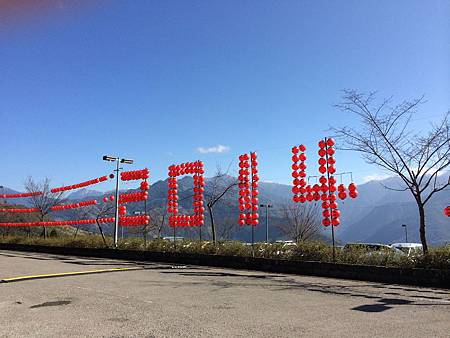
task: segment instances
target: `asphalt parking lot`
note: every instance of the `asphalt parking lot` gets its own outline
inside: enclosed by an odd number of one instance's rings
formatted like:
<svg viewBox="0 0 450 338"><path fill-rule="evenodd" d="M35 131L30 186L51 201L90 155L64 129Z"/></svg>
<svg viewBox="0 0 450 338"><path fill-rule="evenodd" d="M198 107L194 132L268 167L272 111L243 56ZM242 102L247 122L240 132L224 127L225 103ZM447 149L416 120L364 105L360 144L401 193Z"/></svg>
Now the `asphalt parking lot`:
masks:
<svg viewBox="0 0 450 338"><path fill-rule="evenodd" d="M333 279L192 266L175 266L168 264L135 262L7 251L0 251L0 337L409 337L450 337L450 290L413 287Z"/></svg>

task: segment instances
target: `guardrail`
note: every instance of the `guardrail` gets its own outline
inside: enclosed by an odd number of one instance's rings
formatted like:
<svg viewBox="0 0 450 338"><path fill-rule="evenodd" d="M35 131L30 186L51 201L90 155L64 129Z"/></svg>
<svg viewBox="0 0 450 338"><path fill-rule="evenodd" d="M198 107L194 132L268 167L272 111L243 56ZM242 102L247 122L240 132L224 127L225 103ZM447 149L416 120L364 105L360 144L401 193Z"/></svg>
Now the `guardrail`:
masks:
<svg viewBox="0 0 450 338"><path fill-rule="evenodd" d="M450 289L450 270L387 267L317 262L245 257L167 252L158 252L133 250L80 248L70 247L58 247L0 243L0 250L11 250L52 254L127 260L138 261L147 261L194 265L262 271L267 272L293 274L359 280L395 284L438 287Z"/></svg>

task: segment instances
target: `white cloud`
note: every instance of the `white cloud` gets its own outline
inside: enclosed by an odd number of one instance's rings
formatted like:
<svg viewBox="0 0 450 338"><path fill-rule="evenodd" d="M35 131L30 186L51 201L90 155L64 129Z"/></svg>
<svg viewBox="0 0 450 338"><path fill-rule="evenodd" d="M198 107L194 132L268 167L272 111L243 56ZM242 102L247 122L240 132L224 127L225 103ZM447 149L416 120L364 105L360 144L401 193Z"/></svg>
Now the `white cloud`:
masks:
<svg viewBox="0 0 450 338"><path fill-rule="evenodd" d="M375 173L375 174L368 175L363 177L361 183L365 183L371 181L378 181L383 180L390 177L390 175L384 174L379 174Z"/></svg>
<svg viewBox="0 0 450 338"><path fill-rule="evenodd" d="M225 153L230 151L230 147L222 145L218 144L220 145L209 147L198 147L197 150L198 152L203 154L212 153Z"/></svg>

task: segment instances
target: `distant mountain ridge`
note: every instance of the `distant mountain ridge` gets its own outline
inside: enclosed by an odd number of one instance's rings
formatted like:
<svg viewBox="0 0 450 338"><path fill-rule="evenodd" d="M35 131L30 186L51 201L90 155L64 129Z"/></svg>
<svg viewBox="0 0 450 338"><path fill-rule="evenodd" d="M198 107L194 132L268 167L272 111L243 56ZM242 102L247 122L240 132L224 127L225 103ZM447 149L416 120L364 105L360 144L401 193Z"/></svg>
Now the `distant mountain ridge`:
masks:
<svg viewBox="0 0 450 338"><path fill-rule="evenodd" d="M357 199L348 199L339 202L342 213L341 219L342 223L336 230L336 239L342 242L379 242L384 243L401 242L405 241L403 224L407 224L409 242L419 242L418 227L418 211L412 196L409 191L399 192L386 189L383 185L398 187L401 183L400 179L394 178L388 178L381 181L371 181L358 186L359 195ZM431 245L438 245L450 242L450 218L443 216L443 210L450 202L448 191L442 191L434 196L427 206L427 237ZM291 201L291 186L282 184L266 182L260 182L260 203L272 203L275 207L270 210L271 238L276 239L281 238L282 234L274 226L281 221L281 215L280 206ZM160 180L151 185L149 197L147 204L148 210L157 209L161 210L165 208L167 191L167 181ZM218 204L215 211L218 222L222 219L233 220L238 218L237 205L237 196L235 192L227 195L223 202ZM110 196L112 192L104 193L94 190L82 189L68 195L68 199L73 200L89 199L96 198L100 200L105 196ZM193 182L192 177L186 176L179 180L179 192L180 198L190 197ZM265 220L262 216L260 224L256 230L256 237L260 240L264 238L265 228ZM249 240L249 227L237 230L236 239ZM129 213L143 210L143 203L134 203L127 206ZM187 198L180 202L180 209L191 210L191 199ZM210 190L211 179L206 179L206 191ZM328 236L331 229L325 227L322 232ZM70 217L70 213L60 214L62 218ZM5 193L14 193L12 189L5 188ZM165 229L166 234L170 234L171 229ZM14 204L23 199L14 199ZM263 216L264 210L259 212ZM234 180L230 175L229 180Z"/></svg>

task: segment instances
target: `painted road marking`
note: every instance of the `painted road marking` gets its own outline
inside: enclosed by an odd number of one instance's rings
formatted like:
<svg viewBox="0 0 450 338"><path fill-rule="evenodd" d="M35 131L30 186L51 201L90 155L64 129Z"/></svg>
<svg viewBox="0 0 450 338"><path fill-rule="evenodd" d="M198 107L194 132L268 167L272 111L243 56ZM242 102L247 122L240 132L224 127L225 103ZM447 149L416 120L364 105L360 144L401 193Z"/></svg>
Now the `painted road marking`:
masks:
<svg viewBox="0 0 450 338"><path fill-rule="evenodd" d="M61 273L47 274L33 275L25 276L21 276L9 278L0 279L0 283L7 283L28 280L51 278L69 276L81 275L94 274L112 272L136 270L142 270L142 267L127 267L125 268L118 268L102 269L82 271L70 272Z"/></svg>

